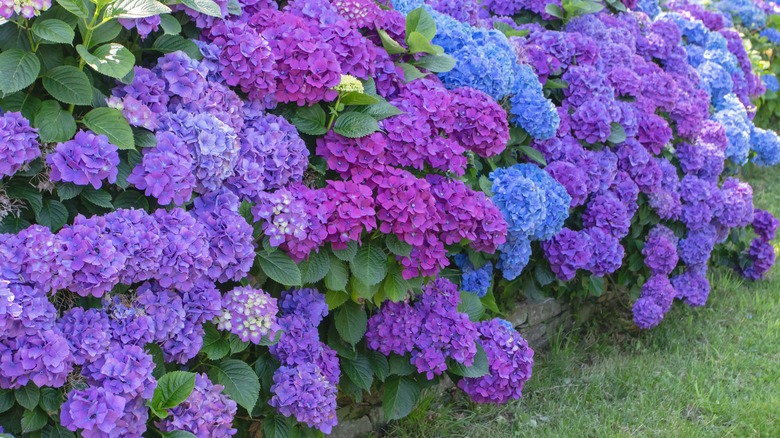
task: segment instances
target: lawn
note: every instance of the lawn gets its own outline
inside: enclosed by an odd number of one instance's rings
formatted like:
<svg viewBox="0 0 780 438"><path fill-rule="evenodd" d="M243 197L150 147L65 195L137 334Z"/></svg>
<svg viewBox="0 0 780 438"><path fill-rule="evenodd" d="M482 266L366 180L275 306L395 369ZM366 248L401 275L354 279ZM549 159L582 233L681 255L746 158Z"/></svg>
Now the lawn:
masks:
<svg viewBox="0 0 780 438"><path fill-rule="evenodd" d="M527 384L523 400L500 407L475 405L464 399L429 395L409 418L388 427L387 435L393 437L614 437L727 437L780 437L780 270L776 266L768 280L756 283L745 282L731 272L715 269L711 274L712 291L705 308L691 309L678 302L660 326L648 332L636 332L628 327L582 330L555 338L551 349L537 354L533 379ZM756 169L746 178L754 185L755 205L780 215L780 169Z"/></svg>

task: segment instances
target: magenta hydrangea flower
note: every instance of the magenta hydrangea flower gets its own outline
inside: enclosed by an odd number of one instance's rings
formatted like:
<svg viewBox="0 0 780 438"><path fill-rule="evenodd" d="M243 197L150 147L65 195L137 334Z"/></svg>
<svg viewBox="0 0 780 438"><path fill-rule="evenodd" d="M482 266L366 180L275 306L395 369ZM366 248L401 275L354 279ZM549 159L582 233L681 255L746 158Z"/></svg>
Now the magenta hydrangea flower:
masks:
<svg viewBox="0 0 780 438"><path fill-rule="evenodd" d="M156 133L157 145L153 148L144 150L142 161L133 170L131 174L127 177L127 181L140 190L144 190L146 195L155 197L161 205L173 204L181 205L190 200L196 182L192 170L194 166L193 158L186 144L176 135L171 132L162 131Z"/></svg>
<svg viewBox="0 0 780 438"><path fill-rule="evenodd" d="M506 111L488 95L478 90L467 87L460 87L452 91L453 97L452 106L456 116L453 135L460 144L482 157L489 157L497 155L504 151L509 140L509 128Z"/></svg>
<svg viewBox="0 0 780 438"><path fill-rule="evenodd" d="M109 142L108 138L104 135L96 135L90 131L79 131L73 140L58 144L54 152L46 156L46 161L51 167L51 181L71 182L78 185L91 185L96 189L100 188L104 179L111 183L116 182L119 161L118 148Z"/></svg>
<svg viewBox="0 0 780 438"><path fill-rule="evenodd" d="M377 228L373 192L368 186L350 181L327 181L327 185L324 190L324 197L326 205L324 209L332 213L326 222L328 236L326 240L332 242L334 249L345 249L348 243L354 241L360 242L360 238L364 229L369 232Z"/></svg>
<svg viewBox="0 0 780 438"><path fill-rule="evenodd" d="M464 378L458 382L458 386L476 402L481 403L493 403L500 404L521 398L524 383L531 378L534 352L528 345L525 339L513 328L509 322L497 318L476 324L480 336L478 340L488 355L489 371L485 376L474 378Z"/></svg>
<svg viewBox="0 0 780 438"><path fill-rule="evenodd" d="M7 112L0 117L0 177L5 176L11 176L21 169L25 164L33 160L41 155L37 134L38 130L30 126L30 122L18 112Z"/></svg>
<svg viewBox="0 0 780 438"><path fill-rule="evenodd" d="M345 179L349 178L358 183L362 183L384 168L386 161L386 151L388 147L388 138L383 132L377 132L368 136L352 139L341 136L330 130L326 135L317 139L316 153L327 161L328 168L337 172Z"/></svg>
<svg viewBox="0 0 780 438"><path fill-rule="evenodd" d="M386 168L384 173L374 176L373 181L376 185L376 204L377 218L380 222L379 229L384 234L394 233L401 240L413 246L422 246L425 242L425 232L434 228L439 220L436 208L436 198L432 195L430 182L417 178L408 171L392 168Z"/></svg>
<svg viewBox="0 0 780 438"><path fill-rule="evenodd" d="M261 289L254 289L250 287L238 287L223 295L222 314L218 321L218 328L236 334L242 341L257 344L266 336L272 339L279 328L276 319L278 308L276 299L272 297Z"/></svg>
<svg viewBox="0 0 780 438"><path fill-rule="evenodd" d="M204 373L195 374L195 386L192 393L180 404L169 410L169 416L155 424L163 432L172 432L178 430L190 432L199 438L223 438L235 435L237 430L231 426L237 410L237 404L223 393L223 386L211 382Z"/></svg>

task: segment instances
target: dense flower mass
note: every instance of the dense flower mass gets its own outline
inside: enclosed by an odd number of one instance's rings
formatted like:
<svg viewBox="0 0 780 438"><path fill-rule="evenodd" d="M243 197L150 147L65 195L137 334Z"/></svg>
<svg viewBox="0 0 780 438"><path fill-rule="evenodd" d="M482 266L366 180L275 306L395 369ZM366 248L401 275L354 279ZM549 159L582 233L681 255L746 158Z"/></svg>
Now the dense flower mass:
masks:
<svg viewBox="0 0 780 438"><path fill-rule="evenodd" d="M18 112L9 112L0 116L0 176L10 176L14 174L26 164L41 155L36 129L30 126L30 122Z"/></svg>
<svg viewBox="0 0 780 438"><path fill-rule="evenodd" d="M97 135L89 131L79 131L73 140L58 144L54 152L47 156L47 162L51 167L51 181L58 181L69 182L79 185L90 185L96 189L101 188L104 179L111 183L116 182L119 161L118 148L110 143L106 135Z"/></svg>

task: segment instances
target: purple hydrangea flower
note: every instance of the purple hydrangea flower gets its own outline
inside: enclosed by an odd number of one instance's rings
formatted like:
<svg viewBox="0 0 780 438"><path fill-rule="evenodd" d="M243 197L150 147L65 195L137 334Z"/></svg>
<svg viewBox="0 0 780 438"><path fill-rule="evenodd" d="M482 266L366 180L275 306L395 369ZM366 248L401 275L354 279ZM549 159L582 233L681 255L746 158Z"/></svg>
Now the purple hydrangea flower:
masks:
<svg viewBox="0 0 780 438"><path fill-rule="evenodd" d="M18 112L7 112L0 116L0 177L5 176L11 176L21 169L24 165L41 155L40 147L37 134L38 130L30 126L30 122L26 119Z"/></svg>
<svg viewBox="0 0 780 438"><path fill-rule="evenodd" d="M329 434L339 421L336 415L336 400L337 390L336 386L329 383L322 373L319 367L311 363L306 363L294 367L282 366L274 372L272 391L273 395L269 402L271 406L276 408L283 416L294 417L297 421L318 429L324 433Z"/></svg>
<svg viewBox="0 0 780 438"><path fill-rule="evenodd" d="M710 285L705 273L700 269L689 269L682 274L675 276L671 281L676 293L676 298L683 300L687 304L692 307L702 306L706 303L710 290Z"/></svg>
<svg viewBox="0 0 780 438"><path fill-rule="evenodd" d="M155 197L161 205L166 205L172 202L176 205L182 205L189 200L196 183L192 170L194 163L190 150L181 138L171 132L156 132L157 144L154 148L144 150L142 162L138 164L127 178L128 182L145 191L145 195Z"/></svg>
<svg viewBox="0 0 780 438"><path fill-rule="evenodd" d="M642 252L645 264L649 268L652 275L669 275L676 266L679 259L677 252L678 239L671 230L663 225L659 224L652 228L647 237Z"/></svg>
<svg viewBox="0 0 780 438"><path fill-rule="evenodd" d="M81 430L82 435L86 437L108 437L116 430L118 421L122 416L127 401L125 397L113 393L108 389L101 387L90 386L82 390L73 390L69 392L60 412L60 423L69 430L74 432Z"/></svg>
<svg viewBox="0 0 780 438"><path fill-rule="evenodd" d="M195 387L191 394L180 404L169 410L169 416L163 420L156 423L157 427L163 432L170 432L178 430L190 432L199 438L225 438L235 435L237 430L231 426L238 407L235 402L222 393L224 386L211 383L206 374L195 374Z"/></svg>
<svg viewBox="0 0 780 438"><path fill-rule="evenodd" d="M266 336L272 339L279 328L276 321L277 307L276 300L261 289L254 289L250 287L237 287L224 295L222 306L223 310L218 322L218 329L229 331L235 334L244 342L260 343L261 339Z"/></svg>
<svg viewBox="0 0 780 438"><path fill-rule="evenodd" d="M111 340L111 330L108 315L103 311L96 309L85 310L79 307L75 307L63 315L56 323L70 344L75 364L80 365L93 362L107 353Z"/></svg>
<svg viewBox="0 0 780 438"><path fill-rule="evenodd" d="M51 167L51 180L69 182L79 185L91 185L98 190L102 185L102 180L107 179L109 183L114 183L117 177L119 160L118 149L115 145L110 144L108 138L104 135L96 135L89 131L79 131L73 140L58 144L54 152L46 156L46 161Z"/></svg>
<svg viewBox="0 0 780 438"><path fill-rule="evenodd" d="M773 215L767 211L755 208L753 217L752 226L755 233L762 241L768 242L774 240L780 221Z"/></svg>
<svg viewBox="0 0 780 438"><path fill-rule="evenodd" d="M758 239L754 239L745 254L747 261L747 265L742 270L742 275L746 278L754 281L764 278L766 274L770 271L776 259L775 249L770 242L765 242Z"/></svg>
<svg viewBox="0 0 780 438"><path fill-rule="evenodd" d="M661 275L652 275L645 283L642 287L642 291L639 299L634 303L633 310L635 324L641 329L649 329L658 325L670 308L676 295L676 292L668 277Z"/></svg>
<svg viewBox="0 0 780 438"><path fill-rule="evenodd" d="M552 237L552 239L542 242L542 247L550 263L552 270L558 278L564 281L569 281L573 279L578 269L586 269L590 262L593 252L593 242L589 235L583 231L574 231L568 228L563 228L560 233Z"/></svg>

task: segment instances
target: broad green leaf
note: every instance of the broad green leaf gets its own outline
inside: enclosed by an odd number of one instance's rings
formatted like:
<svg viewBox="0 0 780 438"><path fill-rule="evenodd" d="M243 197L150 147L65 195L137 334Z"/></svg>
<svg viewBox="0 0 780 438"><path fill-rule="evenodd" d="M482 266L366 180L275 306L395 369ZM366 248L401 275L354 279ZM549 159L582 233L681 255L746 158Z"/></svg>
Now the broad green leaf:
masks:
<svg viewBox="0 0 780 438"><path fill-rule="evenodd" d="M379 289L380 285L378 284L372 285L368 285L364 283L355 276L351 276L349 284L349 291L352 298L356 303L360 299L370 300L376 295Z"/></svg>
<svg viewBox="0 0 780 438"><path fill-rule="evenodd" d="M32 410L38 405L40 398L40 389L31 382L25 386L14 391L14 393L17 403L23 407L28 410Z"/></svg>
<svg viewBox="0 0 780 438"><path fill-rule="evenodd" d="M343 249L333 249L333 254L341 260L347 262L351 262L357 252L358 245L356 241L351 241L347 243L347 247Z"/></svg>
<svg viewBox="0 0 780 438"><path fill-rule="evenodd" d="M370 95L361 92L353 91L345 94L341 99L341 103L345 105L353 105L357 106L362 105L370 105L378 103L379 99Z"/></svg>
<svg viewBox="0 0 780 438"><path fill-rule="evenodd" d="M429 41L432 40L436 33L436 24L434 20L424 8L420 7L411 11L406 18L406 34L407 36L417 31Z"/></svg>
<svg viewBox="0 0 780 438"><path fill-rule="evenodd" d="M282 251L276 251L270 254L260 251L257 253L257 260L266 275L273 280L285 286L297 286L302 284L301 274L300 270L293 260L286 254Z"/></svg>
<svg viewBox="0 0 780 438"><path fill-rule="evenodd" d="M85 1L81 0L56 0L56 2L66 10L72 14L80 18L88 18L89 10Z"/></svg>
<svg viewBox="0 0 780 438"><path fill-rule="evenodd" d="M402 114L402 111L393 105L385 101L380 101L378 104L371 105L366 108L366 112L374 118L379 121L397 115Z"/></svg>
<svg viewBox="0 0 780 438"><path fill-rule="evenodd" d="M395 354L391 354L388 358L389 366L389 372L391 375L404 376L408 376L412 374L417 372L416 367L411 363L409 358L405 356L400 356Z"/></svg>
<svg viewBox="0 0 780 438"><path fill-rule="evenodd" d="M453 69L457 61L451 55L441 54L431 55L429 54L414 62L417 67L424 68L432 72L439 73L447 72Z"/></svg>
<svg viewBox="0 0 780 438"><path fill-rule="evenodd" d="M60 103L54 100L45 100L41 105L33 120L33 125L38 129L38 133L41 141L48 143L55 143L64 142L73 138L77 130L77 126L72 114L62 108Z"/></svg>
<svg viewBox="0 0 780 438"><path fill-rule="evenodd" d="M35 114L41 109L41 100L33 96L23 92L17 92L6 97L0 100L0 107L7 111L12 111L21 112L24 117L31 121L34 120Z"/></svg>
<svg viewBox="0 0 780 438"><path fill-rule="evenodd" d="M119 194L113 202L114 208L139 209L146 210L150 207L147 198L140 192L133 190L129 190Z"/></svg>
<svg viewBox="0 0 780 438"><path fill-rule="evenodd" d="M119 110L112 108L94 108L84 116L83 123L96 134L106 135L110 143L115 145L120 149L134 149L134 139L133 132L128 122Z"/></svg>
<svg viewBox="0 0 780 438"><path fill-rule="evenodd" d="M228 340L230 347L230 353L233 354L239 353L245 350L249 347L250 343L243 341L236 335L231 333L228 338ZM278 336L281 336L281 332L276 332Z"/></svg>
<svg viewBox="0 0 780 438"><path fill-rule="evenodd" d="M350 301L336 310L335 317L335 325L338 332L342 339L351 344L354 345L362 339L367 329L367 318L365 310L359 305Z"/></svg>
<svg viewBox="0 0 780 438"><path fill-rule="evenodd" d="M105 16L115 18L133 19L144 18L162 14L166 14L171 12L170 8L155 0L116 0L107 6Z"/></svg>
<svg viewBox="0 0 780 438"><path fill-rule="evenodd" d="M394 234L388 234L385 239L385 243L391 253L401 257L407 257L411 254L412 248L409 244L398 239L398 237Z"/></svg>
<svg viewBox="0 0 780 438"><path fill-rule="evenodd" d="M367 136L379 130L378 121L369 115L359 112L348 112L339 115L334 124L333 130L337 133L348 138L357 138Z"/></svg>
<svg viewBox="0 0 780 438"><path fill-rule="evenodd" d="M435 55L440 54L443 52L441 48L430 43L430 40L425 38L423 35L418 32L413 32L407 36L407 41L409 48L410 53L425 53Z"/></svg>
<svg viewBox="0 0 780 438"><path fill-rule="evenodd" d="M545 12L550 15L559 19L563 19L564 17L563 11L562 11L561 7L555 4L547 4L545 8Z"/></svg>
<svg viewBox="0 0 780 438"><path fill-rule="evenodd" d="M365 355L359 353L356 358L351 360L347 359L341 361L341 369L352 381L356 385L360 388L366 391L370 391L373 380L373 372L369 358Z"/></svg>
<svg viewBox="0 0 780 438"><path fill-rule="evenodd" d="M387 256L381 246L376 241L366 241L358 250L350 265L351 271L355 277L368 286L372 286L377 284L383 280L387 273Z"/></svg>
<svg viewBox="0 0 780 438"><path fill-rule="evenodd" d="M40 430L46 425L48 419L48 415L40 408L36 408L32 410L26 410L23 415L21 420L22 432L24 433L28 433Z"/></svg>
<svg viewBox="0 0 780 438"><path fill-rule="evenodd" d="M315 283L323 279L327 274L330 268L330 256L326 250L321 249L317 252L311 253L308 259L299 263L299 268L301 272L302 284L310 284Z"/></svg>
<svg viewBox="0 0 780 438"><path fill-rule="evenodd" d="M6 95L16 92L32 84L38 76L41 66L38 57L33 53L18 49L11 49L0 53L0 91Z"/></svg>
<svg viewBox="0 0 780 438"><path fill-rule="evenodd" d="M385 383L383 401L383 407L386 420L394 420L402 418L408 415L412 411L421 392L414 381L406 377L394 376L389 376Z"/></svg>
<svg viewBox="0 0 780 438"><path fill-rule="evenodd" d="M396 268L389 271L389 272L383 283L383 289L387 298L395 302L403 301L408 295L409 290L411 290L411 286L406 279L404 279L400 269Z"/></svg>
<svg viewBox="0 0 780 438"><path fill-rule="evenodd" d="M491 197L493 196L492 187L492 183L488 178L487 176L483 175L481 175L478 181L479 187L482 192Z"/></svg>
<svg viewBox="0 0 780 438"><path fill-rule="evenodd" d="M49 414L53 414L59 412L61 406L63 401L62 394L57 390L53 388L47 387L42 387L41 390L41 395L39 405L45 412Z"/></svg>
<svg viewBox="0 0 780 438"><path fill-rule="evenodd" d="M154 133L142 128L133 128L133 132L134 142L137 147L144 148L151 148L157 146L157 140Z"/></svg>
<svg viewBox="0 0 780 438"><path fill-rule="evenodd" d="M326 113L319 104L315 104L309 107L298 107L291 119L291 121L299 131L305 134L318 136L326 133L327 131L325 126L326 122Z"/></svg>
<svg viewBox="0 0 780 438"><path fill-rule="evenodd" d="M36 215L36 221L41 225L49 227L54 232L58 231L67 222L68 216L68 212L65 206L58 201L50 199L45 199L40 213Z"/></svg>
<svg viewBox="0 0 780 438"><path fill-rule="evenodd" d="M117 175L115 184L123 189L127 189L130 185L130 184L127 180L132 171L132 169L126 161L120 158L120 162L117 166Z"/></svg>
<svg viewBox="0 0 780 438"><path fill-rule="evenodd" d="M33 22L32 31L35 36L47 42L65 44L72 44L75 34L74 29L64 21L56 19L47 19L43 20L39 19Z"/></svg>
<svg viewBox="0 0 780 438"><path fill-rule="evenodd" d="M472 366L466 366L448 358L447 361L448 366L447 368L449 372L458 376L475 378L477 377L481 377L489 373L489 362L484 348L478 343L476 344L477 350Z"/></svg>
<svg viewBox="0 0 780 438"><path fill-rule="evenodd" d="M468 314L470 321L477 322L484 314L485 310L477 294L471 291L461 291L460 294L461 302L458 306L457 311Z"/></svg>
<svg viewBox="0 0 780 438"><path fill-rule="evenodd" d="M192 40L186 39L179 35L162 35L156 39L152 46L152 49L165 53L172 53L178 51L184 51L191 59L200 60L203 56L198 47Z"/></svg>
<svg viewBox="0 0 780 438"><path fill-rule="evenodd" d="M92 37L88 46L88 50L94 47L103 43L111 41L119 35L124 28L116 20L112 20L105 23L105 24L94 30ZM81 32L84 33L83 23L81 21L79 25Z"/></svg>
<svg viewBox="0 0 780 438"><path fill-rule="evenodd" d="M404 82L410 82L416 79L424 78L426 74L422 72L416 67L408 63L403 62L401 63L396 63L396 65L402 69L404 73Z"/></svg>
<svg viewBox="0 0 780 438"><path fill-rule="evenodd" d="M349 296L346 292L339 290L328 290L326 293L326 304L328 305L328 309L331 311L339 307L349 300Z"/></svg>
<svg viewBox="0 0 780 438"><path fill-rule="evenodd" d="M154 368L152 372L153 377L158 380L164 375L166 371L164 358L164 354L160 346L154 343L147 343L145 347L146 352L151 355L154 364Z"/></svg>
<svg viewBox="0 0 780 438"><path fill-rule="evenodd" d="M611 131L607 141L614 144L622 143L626 140L627 136L623 127L617 122L613 122L611 125Z"/></svg>
<svg viewBox="0 0 780 438"><path fill-rule="evenodd" d="M115 208L112 203L112 198L110 193L104 190L100 189L95 189L91 186L85 186L80 194L81 198L97 206L109 209Z"/></svg>
<svg viewBox="0 0 780 438"><path fill-rule="evenodd" d="M389 375L389 363L387 357L381 353L377 351L368 351L367 353L370 363L372 369L374 374L379 380L384 381Z"/></svg>
<svg viewBox="0 0 780 438"><path fill-rule="evenodd" d="M108 43L93 49L91 53L86 47L80 44L75 47L79 54L89 66L98 72L107 76L117 79L121 79L132 71L136 60L134 55L126 48L123 45L115 43Z"/></svg>
<svg viewBox="0 0 780 438"><path fill-rule="evenodd" d="M209 369L208 375L212 382L225 386L223 392L233 400L248 411L251 412L259 397L260 385L259 378L249 365L240 360L232 359L224 359Z"/></svg>
<svg viewBox="0 0 780 438"><path fill-rule="evenodd" d="M92 87L87 76L84 72L73 66L64 65L49 70L43 77L43 86L53 97L60 101L68 104L81 105L90 105L92 101Z"/></svg>
<svg viewBox="0 0 780 438"><path fill-rule="evenodd" d="M0 233L15 234L24 229L30 226L30 222L20 217L13 215L7 215L0 223Z"/></svg>
<svg viewBox="0 0 780 438"><path fill-rule="evenodd" d="M75 438L76 436L74 433L59 425L53 425L49 424L44 427L41 436L43 438Z"/></svg>
<svg viewBox="0 0 780 438"><path fill-rule="evenodd" d="M163 30L165 34L172 35L178 35L182 29L181 25L177 19L173 16L169 14L163 14L159 16L161 21L160 25Z"/></svg>
<svg viewBox="0 0 780 438"><path fill-rule="evenodd" d="M402 54L408 52L401 44L396 41L383 29L378 29L378 33L380 37L381 42L386 52L391 55L396 54Z"/></svg>
<svg viewBox="0 0 780 438"><path fill-rule="evenodd" d="M348 269L346 264L341 260L335 256L330 256L330 265L329 270L324 279L327 289L335 291L346 291L346 287L348 280Z"/></svg>
<svg viewBox="0 0 780 438"><path fill-rule="evenodd" d="M188 431L180 430L174 430L176 431L166 432L162 432L162 437L165 438L198 438L194 434Z"/></svg>
<svg viewBox="0 0 780 438"><path fill-rule="evenodd" d="M536 149L530 146L519 146L519 148L527 157L536 162L544 166L548 165L543 155Z"/></svg>
<svg viewBox="0 0 780 438"><path fill-rule="evenodd" d="M480 299L484 307L488 309L495 314L502 314L496 303L495 296L491 290L487 294Z"/></svg>
<svg viewBox="0 0 780 438"><path fill-rule="evenodd" d="M43 205L43 198L41 192L31 185L27 183L17 180L15 180L6 186L6 191L8 196L13 199L21 199L27 201L35 214L39 214Z"/></svg>
<svg viewBox="0 0 780 438"><path fill-rule="evenodd" d="M217 360L227 356L230 352L230 344L228 340L224 338L214 325L208 322L204 327L203 345L201 349L201 352L205 353L210 360Z"/></svg>
<svg viewBox="0 0 780 438"><path fill-rule="evenodd" d="M195 374L190 372L180 371L173 371L165 374L158 380L157 385L154 391L150 404L154 409L161 410L169 409L179 405L187 399L193 391L195 384Z"/></svg>
<svg viewBox="0 0 780 438"><path fill-rule="evenodd" d="M290 438L292 426L290 421L295 421L281 415L274 415L269 418L265 418L263 422L263 436L266 438Z"/></svg>
<svg viewBox="0 0 780 438"><path fill-rule="evenodd" d="M0 414L4 413L13 407L16 403L13 390L4 389L0 389Z"/></svg>
<svg viewBox="0 0 780 438"><path fill-rule="evenodd" d="M182 4L196 11L213 17L222 18L222 13L219 5L215 2L211 0L182 0Z"/></svg>

